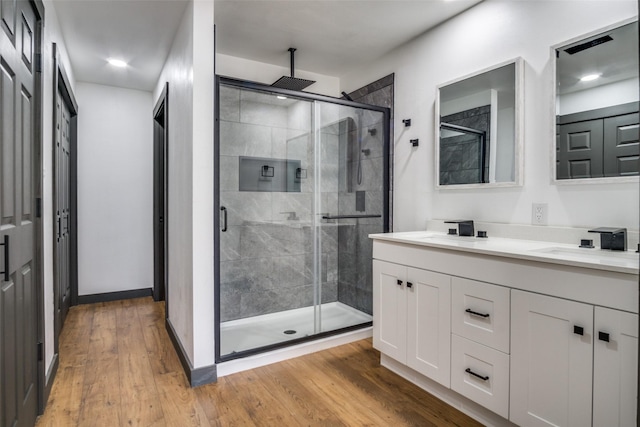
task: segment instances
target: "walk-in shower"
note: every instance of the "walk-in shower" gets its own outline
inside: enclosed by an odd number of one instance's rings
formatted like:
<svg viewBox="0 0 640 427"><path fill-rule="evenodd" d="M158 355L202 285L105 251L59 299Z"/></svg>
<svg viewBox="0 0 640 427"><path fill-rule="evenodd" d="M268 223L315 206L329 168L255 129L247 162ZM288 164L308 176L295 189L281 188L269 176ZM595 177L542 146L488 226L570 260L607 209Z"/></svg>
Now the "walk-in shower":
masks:
<svg viewBox="0 0 640 427"><path fill-rule="evenodd" d="M216 169L216 322L217 328L216 351L219 362L295 343L370 325L372 310L371 244L368 235L389 230L389 109L329 97L281 89L218 77Z"/></svg>

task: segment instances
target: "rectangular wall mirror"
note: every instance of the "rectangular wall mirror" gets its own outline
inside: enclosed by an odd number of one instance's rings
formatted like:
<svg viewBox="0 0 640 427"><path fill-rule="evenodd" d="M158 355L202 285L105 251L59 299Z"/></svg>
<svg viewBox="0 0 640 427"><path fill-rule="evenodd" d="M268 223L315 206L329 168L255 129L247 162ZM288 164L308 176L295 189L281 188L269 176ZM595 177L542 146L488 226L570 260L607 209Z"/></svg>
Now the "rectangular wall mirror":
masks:
<svg viewBox="0 0 640 427"><path fill-rule="evenodd" d="M619 181L625 178L638 176L640 167L638 99L639 95L638 62L638 22L635 21L553 48L556 66L555 99L556 109L555 170L557 182L582 182L586 179Z"/></svg>
<svg viewBox="0 0 640 427"><path fill-rule="evenodd" d="M522 60L519 58L439 86L436 99L436 181L438 187L453 188L466 188L480 186L506 186L519 185L521 181L521 138L522 106L521 99L523 74Z"/></svg>

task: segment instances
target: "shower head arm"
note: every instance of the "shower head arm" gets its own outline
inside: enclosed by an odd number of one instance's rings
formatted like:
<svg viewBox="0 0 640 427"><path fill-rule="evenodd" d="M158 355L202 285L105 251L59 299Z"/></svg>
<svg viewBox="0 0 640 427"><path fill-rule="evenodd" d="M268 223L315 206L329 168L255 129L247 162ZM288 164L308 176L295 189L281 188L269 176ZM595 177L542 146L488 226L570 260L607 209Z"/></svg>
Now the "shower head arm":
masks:
<svg viewBox="0 0 640 427"><path fill-rule="evenodd" d="M296 50L296 48L289 48L288 50L290 53L290 72L292 79L294 76L294 53Z"/></svg>

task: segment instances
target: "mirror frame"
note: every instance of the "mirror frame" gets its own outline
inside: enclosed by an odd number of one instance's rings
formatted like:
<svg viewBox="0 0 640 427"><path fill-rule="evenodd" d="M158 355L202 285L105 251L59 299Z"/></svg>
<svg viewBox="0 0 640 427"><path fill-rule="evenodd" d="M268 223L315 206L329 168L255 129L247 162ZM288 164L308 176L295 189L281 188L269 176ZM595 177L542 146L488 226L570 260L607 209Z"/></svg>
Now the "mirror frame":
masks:
<svg viewBox="0 0 640 427"><path fill-rule="evenodd" d="M523 185L524 165L524 61L522 57L517 57L438 85L436 87L434 135L435 157L435 187L439 190L464 190L476 188L483 189L513 187L520 187ZM461 184L441 185L439 181L440 172L439 168L440 164L439 158L440 154L440 89L444 87L494 70L511 64L515 64L515 119L514 146L514 181L504 182Z"/></svg>
<svg viewBox="0 0 640 427"><path fill-rule="evenodd" d="M556 51L561 48L566 46L597 35L638 21L638 16L634 16L623 20L594 30L577 36L554 45L550 47L551 83L550 133L549 138L550 142L550 160L551 184L562 186L604 184L635 183L640 183L640 176L629 176L588 178L574 179L557 179L556 172L556 148L557 144L556 131L557 103L557 68Z"/></svg>

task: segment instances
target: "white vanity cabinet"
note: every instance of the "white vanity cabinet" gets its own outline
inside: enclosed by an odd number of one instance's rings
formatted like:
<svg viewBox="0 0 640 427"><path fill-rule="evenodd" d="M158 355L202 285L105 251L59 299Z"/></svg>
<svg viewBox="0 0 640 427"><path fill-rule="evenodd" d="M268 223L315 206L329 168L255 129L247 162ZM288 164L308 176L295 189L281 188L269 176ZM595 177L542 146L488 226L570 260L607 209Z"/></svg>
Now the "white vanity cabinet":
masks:
<svg viewBox="0 0 640 427"><path fill-rule="evenodd" d="M373 310L375 314L373 342L375 348L420 373L447 387L450 383L450 301L451 277L442 274L383 261L373 260L373 295L374 301Z"/></svg>
<svg viewBox="0 0 640 427"><path fill-rule="evenodd" d="M628 253L620 260L608 253L588 252L584 259L577 260L574 247L552 246L550 253L541 242L524 242L508 239L477 240L409 233L373 234L373 319L374 347L381 351L381 364L401 375L486 425L499 426L635 426L637 396L638 290L638 260Z"/></svg>

